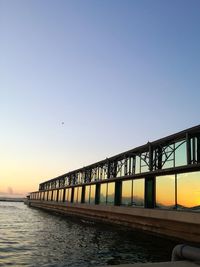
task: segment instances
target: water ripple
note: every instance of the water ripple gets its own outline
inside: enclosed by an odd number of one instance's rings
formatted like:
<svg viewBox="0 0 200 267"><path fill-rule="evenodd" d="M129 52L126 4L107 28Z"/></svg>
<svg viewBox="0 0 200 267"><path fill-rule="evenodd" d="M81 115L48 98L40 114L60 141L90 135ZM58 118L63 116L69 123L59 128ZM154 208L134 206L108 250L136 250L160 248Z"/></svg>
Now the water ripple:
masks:
<svg viewBox="0 0 200 267"><path fill-rule="evenodd" d="M175 243L167 240L140 233L111 226L92 223L82 220L74 220L32 208L29 208L22 203L7 203L0 203L0 266L45 266L60 267L64 266L81 267L90 267L101 265L108 265L132 263L136 262L159 261L165 261L170 259L171 251Z"/></svg>

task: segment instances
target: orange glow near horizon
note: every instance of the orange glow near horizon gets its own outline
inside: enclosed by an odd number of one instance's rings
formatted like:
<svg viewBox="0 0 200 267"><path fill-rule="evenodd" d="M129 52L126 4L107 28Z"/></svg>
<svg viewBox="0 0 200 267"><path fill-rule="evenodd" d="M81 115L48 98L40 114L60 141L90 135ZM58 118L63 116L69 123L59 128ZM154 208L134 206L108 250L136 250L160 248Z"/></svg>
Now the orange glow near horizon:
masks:
<svg viewBox="0 0 200 267"><path fill-rule="evenodd" d="M177 194L177 200L178 204L189 208L193 207L200 206L200 172L194 172L192 173L179 174L178 176L177 183L177 189L178 187Z"/></svg>
<svg viewBox="0 0 200 267"><path fill-rule="evenodd" d="M195 172L191 173L177 174L177 204L184 207L189 208L200 206L200 172ZM167 176L161 176L156 178L156 203L167 207L168 206L175 206L175 175L171 175Z"/></svg>

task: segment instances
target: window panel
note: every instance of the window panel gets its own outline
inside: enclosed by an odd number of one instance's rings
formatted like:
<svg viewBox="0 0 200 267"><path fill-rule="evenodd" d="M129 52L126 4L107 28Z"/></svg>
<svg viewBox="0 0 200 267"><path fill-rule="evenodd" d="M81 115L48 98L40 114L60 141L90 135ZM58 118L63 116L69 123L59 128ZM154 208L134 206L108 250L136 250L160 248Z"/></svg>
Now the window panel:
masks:
<svg viewBox="0 0 200 267"><path fill-rule="evenodd" d="M75 187L74 190L74 197L73 202L76 203L77 201L78 191L78 187Z"/></svg>
<svg viewBox="0 0 200 267"><path fill-rule="evenodd" d="M132 180L126 180L128 181L123 181L122 184L122 197L121 204L124 205L132 205Z"/></svg>
<svg viewBox="0 0 200 267"><path fill-rule="evenodd" d="M175 155L175 166L182 166L187 164L186 151L186 142L182 143L184 142L178 142L174 145L176 146Z"/></svg>
<svg viewBox="0 0 200 267"><path fill-rule="evenodd" d="M49 191L48 196L48 201L51 201L52 199L52 191Z"/></svg>
<svg viewBox="0 0 200 267"><path fill-rule="evenodd" d="M156 177L156 206L160 208L164 208L173 209L175 206L175 175L167 175L169 176L164 176Z"/></svg>
<svg viewBox="0 0 200 267"><path fill-rule="evenodd" d="M47 192L48 191L44 192L44 200L47 200Z"/></svg>
<svg viewBox="0 0 200 267"><path fill-rule="evenodd" d="M85 186L85 203L89 203L90 199L90 186Z"/></svg>
<svg viewBox="0 0 200 267"><path fill-rule="evenodd" d="M71 202L72 190L72 188L68 188L68 194L67 201L70 202Z"/></svg>
<svg viewBox="0 0 200 267"><path fill-rule="evenodd" d="M78 187L78 191L77 200L78 203L81 203L82 195L82 187Z"/></svg>
<svg viewBox="0 0 200 267"><path fill-rule="evenodd" d="M105 184L101 184L100 187L100 204L106 204L107 189L107 183L103 183Z"/></svg>
<svg viewBox="0 0 200 267"><path fill-rule="evenodd" d="M136 156L135 165L135 172L136 174L141 172L140 170L141 160L140 162L140 157L138 156Z"/></svg>
<svg viewBox="0 0 200 267"><path fill-rule="evenodd" d="M53 201L57 201L57 190L54 190L53 193Z"/></svg>
<svg viewBox="0 0 200 267"><path fill-rule="evenodd" d="M61 189L60 188L59 193L58 201L61 202L63 201L63 195L64 191L65 190Z"/></svg>
<svg viewBox="0 0 200 267"><path fill-rule="evenodd" d="M93 204L95 204L95 194L96 186L95 185L91 185L90 199L90 203Z"/></svg>
<svg viewBox="0 0 200 267"><path fill-rule="evenodd" d="M108 183L107 194L107 204L114 204L115 192L115 184L113 181L112 183Z"/></svg>
<svg viewBox="0 0 200 267"><path fill-rule="evenodd" d="M191 172L193 173L189 173L179 174L177 176L177 208L180 209L188 208L192 209L196 211L200 211L200 172Z"/></svg>
<svg viewBox="0 0 200 267"><path fill-rule="evenodd" d="M133 180L133 205L138 206L144 206L144 179L135 179L137 180Z"/></svg>

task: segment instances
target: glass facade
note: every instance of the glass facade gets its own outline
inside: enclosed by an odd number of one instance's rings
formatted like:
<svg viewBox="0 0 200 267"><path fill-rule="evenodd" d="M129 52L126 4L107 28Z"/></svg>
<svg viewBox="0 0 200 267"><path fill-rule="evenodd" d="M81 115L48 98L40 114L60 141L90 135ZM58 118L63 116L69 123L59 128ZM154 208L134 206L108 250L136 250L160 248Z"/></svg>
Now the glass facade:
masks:
<svg viewBox="0 0 200 267"><path fill-rule="evenodd" d="M145 182L144 178L137 179L121 180L121 182L109 182L98 184L97 191L97 203L109 205L119 205L144 207L149 208L155 207L161 209L190 210L200 212L200 171L196 172L157 176L156 175L155 180L153 176L148 177ZM55 201L63 202L64 193L65 197L64 201L71 202L72 191L73 189L73 203L81 203L83 197L82 194L84 192L83 188L85 188L85 203L95 204L96 190L96 184L91 185L71 187L71 188L49 190L31 193L30 198L34 200ZM172 161L179 165L184 163L186 159L183 157L178 157L178 153L182 154L185 149L185 142L173 144L178 147L176 151L179 161ZM198 154L193 156L197 158Z"/></svg>

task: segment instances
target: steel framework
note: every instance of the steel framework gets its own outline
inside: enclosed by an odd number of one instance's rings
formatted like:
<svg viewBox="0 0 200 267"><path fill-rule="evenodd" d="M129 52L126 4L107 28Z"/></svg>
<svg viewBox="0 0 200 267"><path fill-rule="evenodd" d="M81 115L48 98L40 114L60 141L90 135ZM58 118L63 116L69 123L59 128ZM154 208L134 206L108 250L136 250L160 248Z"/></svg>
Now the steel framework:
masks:
<svg viewBox="0 0 200 267"><path fill-rule="evenodd" d="M199 125L180 132L146 144L101 161L79 169L69 172L40 184L39 187L39 191L78 185L85 184L103 183L109 180L117 180L135 178L144 178L152 177L156 175L163 175L173 173L177 173L190 172L200 170L200 125Z"/></svg>

